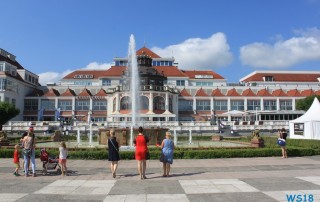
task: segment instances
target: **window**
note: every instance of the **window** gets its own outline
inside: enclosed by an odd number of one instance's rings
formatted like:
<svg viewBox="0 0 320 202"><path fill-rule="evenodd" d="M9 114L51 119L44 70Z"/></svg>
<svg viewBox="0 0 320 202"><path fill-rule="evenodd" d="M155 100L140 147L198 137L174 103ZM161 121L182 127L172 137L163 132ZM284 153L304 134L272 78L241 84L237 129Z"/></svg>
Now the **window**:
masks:
<svg viewBox="0 0 320 202"><path fill-rule="evenodd" d="M41 106L44 110L53 111L55 110L55 100L41 100Z"/></svg>
<svg viewBox="0 0 320 202"><path fill-rule="evenodd" d="M264 105L264 110L276 110L276 100L265 100L263 101Z"/></svg>
<svg viewBox="0 0 320 202"><path fill-rule="evenodd" d="M155 110L165 110L165 100L164 98L160 96L156 96L153 101L154 109Z"/></svg>
<svg viewBox="0 0 320 202"><path fill-rule="evenodd" d="M126 96L122 98L120 102L120 110L127 110L131 109L131 100L129 96Z"/></svg>
<svg viewBox="0 0 320 202"><path fill-rule="evenodd" d="M16 99L12 99L12 103L15 107L16 105Z"/></svg>
<svg viewBox="0 0 320 202"><path fill-rule="evenodd" d="M140 98L140 109L143 110L148 110L149 108L149 101L148 97L144 96L140 96L139 100Z"/></svg>
<svg viewBox="0 0 320 202"><path fill-rule="evenodd" d="M58 103L58 108L59 108L63 111L71 111L72 109L72 100L59 100Z"/></svg>
<svg viewBox="0 0 320 202"><path fill-rule="evenodd" d="M196 86L213 86L213 82L196 82Z"/></svg>
<svg viewBox="0 0 320 202"><path fill-rule="evenodd" d="M193 101L191 100L179 100L179 104L178 102L179 107L179 111L192 111L193 109Z"/></svg>
<svg viewBox="0 0 320 202"><path fill-rule="evenodd" d="M210 101L208 100L197 100L196 103L196 110L201 110L199 111L204 110L210 110Z"/></svg>
<svg viewBox="0 0 320 202"><path fill-rule="evenodd" d="M79 111L88 111L90 107L90 101L88 100L76 100L76 110Z"/></svg>
<svg viewBox="0 0 320 202"><path fill-rule="evenodd" d="M27 111L34 111L38 110L38 100L36 99L27 99L29 100L25 100L24 103L24 110Z"/></svg>
<svg viewBox="0 0 320 202"><path fill-rule="evenodd" d="M93 118L93 122L106 122L106 117L91 117Z"/></svg>
<svg viewBox="0 0 320 202"><path fill-rule="evenodd" d="M280 110L292 110L292 100L280 100Z"/></svg>
<svg viewBox="0 0 320 202"><path fill-rule="evenodd" d="M4 64L2 63L0 63L0 72L3 72L4 70Z"/></svg>
<svg viewBox="0 0 320 202"><path fill-rule="evenodd" d="M109 79L102 79L102 85L105 86L111 86L111 80Z"/></svg>
<svg viewBox="0 0 320 202"><path fill-rule="evenodd" d="M247 100L247 110L257 110L255 109L259 110L261 109L260 102L260 100Z"/></svg>
<svg viewBox="0 0 320 202"><path fill-rule="evenodd" d="M244 110L244 100L231 100L231 110Z"/></svg>
<svg viewBox="0 0 320 202"><path fill-rule="evenodd" d="M177 80L176 83L177 86L185 86L185 80Z"/></svg>
<svg viewBox="0 0 320 202"><path fill-rule="evenodd" d="M265 76L264 79L266 82L270 82L274 81L273 76Z"/></svg>
<svg viewBox="0 0 320 202"><path fill-rule="evenodd" d="M108 110L107 109L107 103L106 99L105 101L100 100L98 101L93 101L93 110L102 111Z"/></svg>
<svg viewBox="0 0 320 202"><path fill-rule="evenodd" d="M0 90L6 90L7 80L8 79L0 79Z"/></svg>
<svg viewBox="0 0 320 202"><path fill-rule="evenodd" d="M172 98L169 98L169 111L173 113L173 103Z"/></svg>
<svg viewBox="0 0 320 202"><path fill-rule="evenodd" d="M214 110L221 111L227 111L228 109L228 104L227 100L215 100L214 103Z"/></svg>

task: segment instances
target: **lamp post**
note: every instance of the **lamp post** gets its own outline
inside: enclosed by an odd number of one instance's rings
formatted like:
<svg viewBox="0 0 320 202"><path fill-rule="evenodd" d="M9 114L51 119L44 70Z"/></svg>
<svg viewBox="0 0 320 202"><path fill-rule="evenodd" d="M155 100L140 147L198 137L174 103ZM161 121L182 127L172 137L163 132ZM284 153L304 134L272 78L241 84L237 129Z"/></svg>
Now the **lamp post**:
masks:
<svg viewBox="0 0 320 202"><path fill-rule="evenodd" d="M256 119L257 122L258 120L258 111L257 113L258 107L255 107Z"/></svg>

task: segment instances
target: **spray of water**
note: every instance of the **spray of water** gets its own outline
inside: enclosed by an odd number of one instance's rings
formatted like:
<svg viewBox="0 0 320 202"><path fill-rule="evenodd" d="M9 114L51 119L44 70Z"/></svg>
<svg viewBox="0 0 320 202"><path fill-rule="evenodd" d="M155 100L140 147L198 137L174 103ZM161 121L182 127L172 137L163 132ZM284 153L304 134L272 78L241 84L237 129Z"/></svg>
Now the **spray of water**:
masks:
<svg viewBox="0 0 320 202"><path fill-rule="evenodd" d="M133 128L136 127L136 122L140 119L139 114L140 103L139 102L139 97L140 81L138 67L137 60L135 43L135 39L133 35L130 36L128 55L128 69L130 78L130 82L131 112L131 117L132 121L131 125L130 146L134 145L133 144Z"/></svg>

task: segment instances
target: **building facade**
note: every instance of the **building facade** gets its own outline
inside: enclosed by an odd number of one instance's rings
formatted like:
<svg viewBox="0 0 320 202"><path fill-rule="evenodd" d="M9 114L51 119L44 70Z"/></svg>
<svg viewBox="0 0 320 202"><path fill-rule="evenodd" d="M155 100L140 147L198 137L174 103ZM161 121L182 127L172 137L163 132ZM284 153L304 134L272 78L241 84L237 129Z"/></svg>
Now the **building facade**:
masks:
<svg viewBox="0 0 320 202"><path fill-rule="evenodd" d="M213 124L219 120L248 122L257 121L264 121L293 120L305 112L295 109L297 100L313 95L320 95L320 71L256 71L240 79L239 83L229 83L220 75L210 70L181 70L173 58L163 58L145 47L137 51L141 89L139 89L140 113L139 119L145 121L164 121L168 122L181 121L209 121ZM25 92L30 91L23 95L22 103L18 105L23 114L19 119L26 121L56 121L63 119L71 122L75 121L114 122L131 121L130 90L128 72L128 58L114 58L114 64L111 68L104 70L77 70L67 75L58 83L42 86L25 80L20 82L27 86ZM28 75L21 77L28 79ZM8 99L13 99L8 94ZM4 95L0 98L5 100ZM25 70L26 74L30 73Z"/></svg>
<svg viewBox="0 0 320 202"><path fill-rule="evenodd" d="M38 80L39 82L39 76L27 70L19 64L16 60L16 56L0 48L0 102L6 102L11 103L20 109L20 114L11 120L24 120L24 97L39 86Z"/></svg>

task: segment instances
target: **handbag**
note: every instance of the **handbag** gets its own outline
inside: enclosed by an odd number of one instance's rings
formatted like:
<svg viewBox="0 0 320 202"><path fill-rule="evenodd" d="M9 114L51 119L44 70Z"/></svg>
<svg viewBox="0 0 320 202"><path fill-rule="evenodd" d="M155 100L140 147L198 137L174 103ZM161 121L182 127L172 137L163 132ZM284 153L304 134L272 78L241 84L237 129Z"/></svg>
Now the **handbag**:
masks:
<svg viewBox="0 0 320 202"><path fill-rule="evenodd" d="M284 139L280 138L278 138L277 143L279 146L285 146L286 145L286 141Z"/></svg>
<svg viewBox="0 0 320 202"><path fill-rule="evenodd" d="M150 158L150 154L148 150L146 153L146 160L149 160Z"/></svg>
<svg viewBox="0 0 320 202"><path fill-rule="evenodd" d="M164 162L164 155L162 151L160 157L160 162Z"/></svg>

